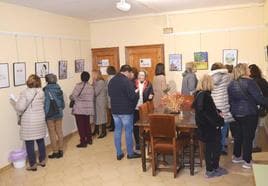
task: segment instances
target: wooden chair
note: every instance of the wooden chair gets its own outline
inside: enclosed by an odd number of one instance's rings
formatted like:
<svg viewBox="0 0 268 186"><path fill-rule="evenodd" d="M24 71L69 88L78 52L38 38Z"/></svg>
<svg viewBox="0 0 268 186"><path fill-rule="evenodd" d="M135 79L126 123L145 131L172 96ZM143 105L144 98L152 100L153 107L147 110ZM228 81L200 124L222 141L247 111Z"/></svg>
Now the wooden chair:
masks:
<svg viewBox="0 0 268 186"><path fill-rule="evenodd" d="M155 112L154 111L154 106L153 101L147 101L146 103L148 108L148 112L151 113Z"/></svg>
<svg viewBox="0 0 268 186"><path fill-rule="evenodd" d="M149 115L150 131L151 142L152 150L152 175L155 176L156 172L157 167L158 169L158 154L168 155L167 154L174 156L173 157L173 168L174 178L176 178L177 173L179 169L177 168L179 164L178 162L179 158L178 159L179 155L180 147L179 142L177 138L177 135L175 121L175 117L170 115L154 114L153 115Z"/></svg>

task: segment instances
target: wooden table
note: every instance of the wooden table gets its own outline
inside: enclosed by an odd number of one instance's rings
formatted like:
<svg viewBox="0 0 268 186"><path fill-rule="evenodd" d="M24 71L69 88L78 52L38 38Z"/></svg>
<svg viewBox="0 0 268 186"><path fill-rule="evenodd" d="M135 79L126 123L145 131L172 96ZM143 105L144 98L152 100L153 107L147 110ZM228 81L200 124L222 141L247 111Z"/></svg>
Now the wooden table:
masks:
<svg viewBox="0 0 268 186"><path fill-rule="evenodd" d="M185 111L181 114L172 114L175 118L176 127L179 132L184 132L189 134L190 138L190 174L193 175L194 175L194 134L197 127L195 123L194 113L190 111L185 112ZM145 173L146 169L146 163L145 144L145 134L149 131L150 131L149 121L142 121L144 122L138 121L135 125L139 127L140 140L140 144L142 160L142 169ZM159 113L151 113L154 114L161 114Z"/></svg>
<svg viewBox="0 0 268 186"><path fill-rule="evenodd" d="M267 186L267 177L268 165L258 164L253 164L253 169L255 184L257 186Z"/></svg>

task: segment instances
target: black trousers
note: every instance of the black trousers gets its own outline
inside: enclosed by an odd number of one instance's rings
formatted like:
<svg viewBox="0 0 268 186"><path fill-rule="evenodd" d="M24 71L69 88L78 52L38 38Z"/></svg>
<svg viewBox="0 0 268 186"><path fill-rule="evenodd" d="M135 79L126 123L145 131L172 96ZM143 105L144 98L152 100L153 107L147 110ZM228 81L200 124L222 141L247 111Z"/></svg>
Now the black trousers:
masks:
<svg viewBox="0 0 268 186"><path fill-rule="evenodd" d="M140 146L139 137L139 127L134 125L133 128L134 137L136 145L136 150L138 150ZM137 110L135 110L133 120L133 124L135 124L139 119L139 111Z"/></svg>
<svg viewBox="0 0 268 186"><path fill-rule="evenodd" d="M221 143L220 138L221 140L221 135L220 130L216 133L218 133L217 137L215 141L205 142L205 157L206 167L206 171L213 171L213 170L218 168L219 167L219 163L221 150Z"/></svg>
<svg viewBox="0 0 268 186"><path fill-rule="evenodd" d="M29 140L25 141L26 149L29 162L30 166L34 166L36 163L36 156L34 146L34 142L36 141L38 146L39 158L39 162L43 162L41 161L45 160L46 156L46 150L45 145L44 138L40 138L42 139L33 140Z"/></svg>
<svg viewBox="0 0 268 186"><path fill-rule="evenodd" d="M234 151L233 153L235 157L240 157L241 155L242 149L243 151L243 160L247 162L249 164L252 158L252 143L255 136L255 131L257 126L258 120L258 116L246 116L244 117L235 117L235 118L238 124L233 126L235 128L234 137Z"/></svg>

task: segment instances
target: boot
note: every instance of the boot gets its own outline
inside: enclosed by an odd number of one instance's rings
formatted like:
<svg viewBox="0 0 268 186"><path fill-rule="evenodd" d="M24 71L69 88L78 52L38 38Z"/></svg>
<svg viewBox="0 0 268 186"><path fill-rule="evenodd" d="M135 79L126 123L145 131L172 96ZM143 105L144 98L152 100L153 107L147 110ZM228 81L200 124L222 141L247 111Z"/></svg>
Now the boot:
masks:
<svg viewBox="0 0 268 186"><path fill-rule="evenodd" d="M95 125L94 132L93 131L92 136L96 136L94 135L99 134L99 125Z"/></svg>
<svg viewBox="0 0 268 186"><path fill-rule="evenodd" d="M104 138L106 135L106 129L105 124L102 124L101 127L101 131L102 131L98 138Z"/></svg>
<svg viewBox="0 0 268 186"><path fill-rule="evenodd" d="M58 152L57 158L62 158L63 156L63 152L64 151L60 150Z"/></svg>

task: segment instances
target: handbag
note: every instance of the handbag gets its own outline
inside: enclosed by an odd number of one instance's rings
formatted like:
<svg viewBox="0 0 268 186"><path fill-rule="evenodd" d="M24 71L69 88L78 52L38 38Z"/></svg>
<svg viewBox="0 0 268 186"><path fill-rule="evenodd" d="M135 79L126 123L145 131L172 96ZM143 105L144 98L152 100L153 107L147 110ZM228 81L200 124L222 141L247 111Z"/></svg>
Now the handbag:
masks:
<svg viewBox="0 0 268 186"><path fill-rule="evenodd" d="M264 117L268 114L268 110L265 106L261 105L259 105L258 108L258 116L260 117ZM237 81L241 90L244 95L245 96L246 96L252 105L254 104L250 101L249 96L242 87L239 81Z"/></svg>
<svg viewBox="0 0 268 186"><path fill-rule="evenodd" d="M53 116L54 115L59 114L59 108L55 100L49 91L48 92L50 99L50 104L48 113L46 114L46 118L49 118Z"/></svg>
<svg viewBox="0 0 268 186"><path fill-rule="evenodd" d="M74 104L75 104L75 100L70 100L69 107L72 108L73 108ZM78 98L80 96L86 84L85 82L79 94L78 93Z"/></svg>
<svg viewBox="0 0 268 186"><path fill-rule="evenodd" d="M27 106L25 110L20 114L18 115L18 119L17 124L20 125L21 125L21 122L23 114L24 114L31 104L35 98L37 94L37 92L36 92L33 98Z"/></svg>

